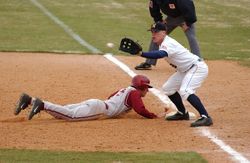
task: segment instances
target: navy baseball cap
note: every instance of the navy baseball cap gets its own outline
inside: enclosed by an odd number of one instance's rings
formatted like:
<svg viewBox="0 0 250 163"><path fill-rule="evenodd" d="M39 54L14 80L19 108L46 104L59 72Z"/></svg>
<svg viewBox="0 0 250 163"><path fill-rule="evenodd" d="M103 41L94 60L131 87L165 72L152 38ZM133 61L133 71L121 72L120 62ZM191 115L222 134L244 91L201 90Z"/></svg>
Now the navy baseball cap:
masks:
<svg viewBox="0 0 250 163"><path fill-rule="evenodd" d="M150 29L147 31L156 32L163 31L167 31L166 25L164 23L158 22L153 24L152 24Z"/></svg>

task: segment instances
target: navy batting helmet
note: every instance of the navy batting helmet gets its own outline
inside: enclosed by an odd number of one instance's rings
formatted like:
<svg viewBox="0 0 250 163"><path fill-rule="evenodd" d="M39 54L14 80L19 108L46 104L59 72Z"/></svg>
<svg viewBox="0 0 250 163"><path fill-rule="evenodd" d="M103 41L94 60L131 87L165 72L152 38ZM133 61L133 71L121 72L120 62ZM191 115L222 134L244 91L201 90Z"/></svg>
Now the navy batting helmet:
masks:
<svg viewBox="0 0 250 163"><path fill-rule="evenodd" d="M146 76L142 75L137 75L133 77L132 82L132 86L138 89L141 89L142 90L146 88L152 88L151 84L150 86L150 81Z"/></svg>

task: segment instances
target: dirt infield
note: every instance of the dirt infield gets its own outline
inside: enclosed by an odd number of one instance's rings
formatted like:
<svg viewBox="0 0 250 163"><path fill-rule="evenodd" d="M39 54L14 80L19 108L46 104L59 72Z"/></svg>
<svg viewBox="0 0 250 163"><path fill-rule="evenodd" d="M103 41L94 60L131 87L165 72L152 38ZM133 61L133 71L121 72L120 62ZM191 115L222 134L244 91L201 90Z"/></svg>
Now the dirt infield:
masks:
<svg viewBox="0 0 250 163"><path fill-rule="evenodd" d="M49 54L15 53L0 53L0 72L1 76L0 85L0 134L0 148L37 149L63 150L78 151L195 151L201 154L210 162L233 162L232 157L218 147L207 138L201 135L201 128L189 128L191 121L175 122L168 122L163 119L155 119L151 120L142 118L133 111L126 115L117 119L77 122L68 122L60 120L56 120L46 113L42 113L30 121L27 120L28 110L23 111L19 116L13 116L13 109L17 100L22 92L56 103L63 104L76 103L91 98L105 99L114 91L122 87L126 87L130 82L131 78L115 65L100 55L71 55ZM209 77L197 93L203 101L214 121L214 125L208 129L227 144L250 160L250 108L249 110L250 102L250 69L245 67L239 66L236 62L224 61L208 61L209 71ZM155 87L160 89L161 86L174 70L161 59L156 67L150 71L134 71L138 74L144 74L148 76ZM164 108L163 104L155 97L150 93L143 99L149 110L158 113ZM118 56L117 58L128 65L132 69L137 64L144 60L139 57L132 57ZM191 111L197 114L187 103L187 108Z"/></svg>

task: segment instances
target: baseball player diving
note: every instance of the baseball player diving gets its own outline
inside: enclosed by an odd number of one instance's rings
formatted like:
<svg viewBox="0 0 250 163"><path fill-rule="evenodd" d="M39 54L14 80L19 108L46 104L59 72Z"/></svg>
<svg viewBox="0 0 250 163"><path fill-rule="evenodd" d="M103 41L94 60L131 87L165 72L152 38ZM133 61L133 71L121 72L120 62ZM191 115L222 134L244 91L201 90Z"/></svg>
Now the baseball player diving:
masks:
<svg viewBox="0 0 250 163"><path fill-rule="evenodd" d="M167 35L167 31L166 27L164 23L159 22L154 24L153 24L150 30L152 34L152 41L159 46L159 50L152 51L148 52L143 52L141 46L137 43L132 40L122 40L120 46L120 50L127 52L133 55L139 55L146 58L155 59L164 58L170 65L176 69L176 72L172 75L169 78L164 84L162 88L164 92L176 106L178 110L174 115L166 117L166 120L170 121L179 120L189 120L189 115L184 105L182 100L187 100L199 113L201 117L191 124L191 127L207 126L211 126L213 123L212 119L209 115L201 101L197 95L195 95L196 90L200 87L202 83L208 75L208 67L206 63L196 55L195 55L182 46L182 45L172 38Z"/></svg>
<svg viewBox="0 0 250 163"><path fill-rule="evenodd" d="M75 104L64 105L64 106L41 100L41 99L32 97L27 94L23 93L20 97L15 109L14 110L14 114L17 115L23 110L27 108L30 105L32 105L32 108L27 119L32 120L33 116L42 111L44 111L48 113L54 117L58 119L62 119L70 121L90 120L97 119L103 117L111 118L128 112L132 110L133 107L134 111L143 117L151 119L161 117L165 115L165 112L161 113L158 115L150 112L146 109L142 100L142 97L146 96L148 89L153 87L150 84L150 80L145 76L141 75L137 75L132 78L132 82L130 86L121 89L112 94L107 100L91 99Z"/></svg>

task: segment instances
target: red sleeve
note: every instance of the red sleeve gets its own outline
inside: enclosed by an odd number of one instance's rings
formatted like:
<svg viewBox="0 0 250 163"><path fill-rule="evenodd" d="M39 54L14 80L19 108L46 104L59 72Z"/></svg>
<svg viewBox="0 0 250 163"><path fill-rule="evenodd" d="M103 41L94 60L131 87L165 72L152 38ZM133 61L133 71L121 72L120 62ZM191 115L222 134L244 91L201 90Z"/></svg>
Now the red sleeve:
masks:
<svg viewBox="0 0 250 163"><path fill-rule="evenodd" d="M127 100L127 104L132 107L135 111L137 113L142 116L146 118L153 119L151 118L156 118L157 116L153 113L149 112L145 107L143 102L139 91L138 90L135 90L131 91L129 95Z"/></svg>

